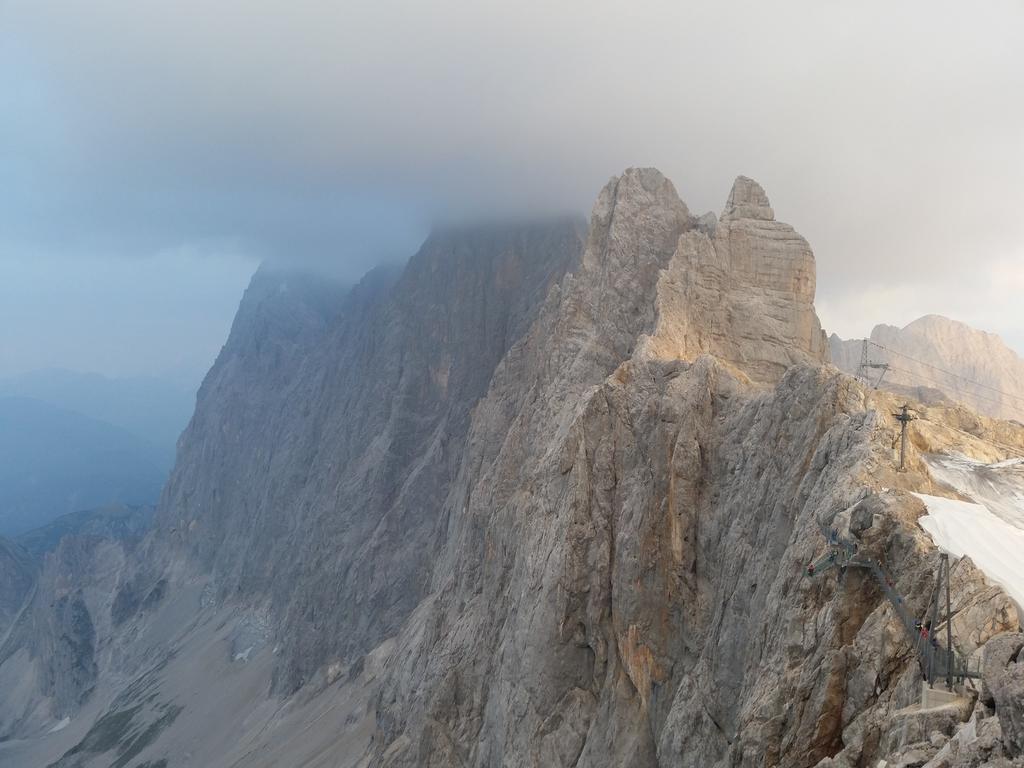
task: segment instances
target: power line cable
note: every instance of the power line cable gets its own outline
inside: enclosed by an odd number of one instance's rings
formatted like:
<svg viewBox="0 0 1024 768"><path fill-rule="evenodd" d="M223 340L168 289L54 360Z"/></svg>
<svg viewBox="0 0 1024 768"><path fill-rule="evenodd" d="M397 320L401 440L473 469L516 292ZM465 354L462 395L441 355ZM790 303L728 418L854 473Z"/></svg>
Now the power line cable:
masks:
<svg viewBox="0 0 1024 768"><path fill-rule="evenodd" d="M1011 453L1020 458L1024 458L1024 449L1004 444L987 438L981 437L949 425L928 419L922 416L916 417L941 427L955 431L979 441L988 443ZM941 385L941 382L929 378L922 375L913 373L905 369L890 366L891 370L901 373L933 383ZM999 401L975 394L971 396L996 404L1003 405Z"/></svg>
<svg viewBox="0 0 1024 768"><path fill-rule="evenodd" d="M948 386L948 384L912 371L898 367L890 365L890 370L905 374L914 379L918 379L941 387ZM970 397L974 398L1005 407L1005 403L994 398L988 397L975 393L969 393Z"/></svg>
<svg viewBox="0 0 1024 768"><path fill-rule="evenodd" d="M868 343L891 354L897 355L917 364L925 366L941 373L982 388L990 390L1001 395L1024 403L1024 396L1008 393L990 385L985 384L918 359L899 351L891 349L883 345L869 339Z"/></svg>

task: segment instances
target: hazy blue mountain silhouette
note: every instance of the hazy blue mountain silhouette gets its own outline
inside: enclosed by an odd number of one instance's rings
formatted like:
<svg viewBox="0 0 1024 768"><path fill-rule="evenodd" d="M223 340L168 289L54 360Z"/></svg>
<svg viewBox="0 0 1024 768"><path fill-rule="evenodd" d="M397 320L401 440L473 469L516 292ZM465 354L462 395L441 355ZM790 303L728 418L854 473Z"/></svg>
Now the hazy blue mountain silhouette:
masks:
<svg viewBox="0 0 1024 768"><path fill-rule="evenodd" d="M42 369L0 379L0 397L11 396L32 398L120 427L142 438L160 449L162 465L169 471L173 463L177 439L186 426L194 408L196 387L161 377L109 377L94 373L85 373L61 369Z"/></svg>
<svg viewBox="0 0 1024 768"><path fill-rule="evenodd" d="M0 535L15 535L43 525L65 514L112 503L149 504L156 502L166 476L166 461L160 448L122 428L36 399L20 397L0 397Z"/></svg>
<svg viewBox="0 0 1024 768"><path fill-rule="evenodd" d="M63 537L74 535L86 535L122 541L140 540L151 524L155 508L150 505L111 504L96 509L82 510L63 515L43 525L16 536L14 542L32 556L39 557L56 548Z"/></svg>

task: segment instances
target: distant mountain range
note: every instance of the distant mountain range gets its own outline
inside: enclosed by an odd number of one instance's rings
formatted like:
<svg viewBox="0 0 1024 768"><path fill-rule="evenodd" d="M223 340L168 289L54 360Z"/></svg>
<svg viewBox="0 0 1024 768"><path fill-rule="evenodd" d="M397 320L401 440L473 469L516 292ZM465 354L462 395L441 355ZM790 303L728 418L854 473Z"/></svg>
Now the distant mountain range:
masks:
<svg viewBox="0 0 1024 768"><path fill-rule="evenodd" d="M1024 361L996 335L939 315L926 315L901 328L883 324L874 326L867 345L869 363L889 365L881 379L883 387L907 390L918 400L927 401L938 394L967 405L981 413L999 418L1024 422ZM858 373L864 349L864 339L844 340L834 334L829 339L833 364L850 373ZM877 381L883 370L877 367L870 369L872 381Z"/></svg>
<svg viewBox="0 0 1024 768"><path fill-rule="evenodd" d="M166 451L122 428L36 399L20 397L1 397L0 402L0 535L14 535L44 524L64 514L116 502L135 504L154 503L157 499L167 474Z"/></svg>
<svg viewBox="0 0 1024 768"><path fill-rule="evenodd" d="M152 444L161 453L161 465L169 470L173 463L176 441L188 422L195 404L195 388L159 377L112 377L60 369L42 369L0 379L0 397L28 397L119 427Z"/></svg>
<svg viewBox="0 0 1024 768"><path fill-rule="evenodd" d="M116 378L59 369L45 369L0 379L0 535L13 535L44 525L62 515L109 504L154 504L174 461L177 439L189 421L195 400L194 389L175 381L157 377Z"/></svg>
<svg viewBox="0 0 1024 768"><path fill-rule="evenodd" d="M67 536L84 535L129 542L140 539L152 522L155 507L147 505L112 504L95 509L81 510L63 515L44 525L16 536L13 542L32 557L40 557L57 547L61 539Z"/></svg>

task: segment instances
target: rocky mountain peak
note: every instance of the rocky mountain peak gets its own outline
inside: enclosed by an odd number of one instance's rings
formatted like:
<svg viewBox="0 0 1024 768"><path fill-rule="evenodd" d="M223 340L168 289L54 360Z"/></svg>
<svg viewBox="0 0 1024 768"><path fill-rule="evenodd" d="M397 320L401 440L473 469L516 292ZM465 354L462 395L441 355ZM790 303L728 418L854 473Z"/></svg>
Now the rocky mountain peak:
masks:
<svg viewBox="0 0 1024 768"><path fill-rule="evenodd" d="M672 182L655 168L629 168L620 175L611 179L601 191L592 211L590 230L584 261L585 268L615 269L629 266L619 262L619 255L632 260L633 254L616 246L627 241L642 238L646 252L670 255L680 234L691 226L689 210L678 194Z"/></svg>
<svg viewBox="0 0 1024 768"><path fill-rule="evenodd" d="M874 326L869 339L869 359L875 363L886 363L890 366L882 379L882 386L905 391L922 400L933 400L937 393L967 405L981 413L1000 418L1024 421L1024 361L997 336L944 316L932 314L917 319L903 327L882 324ZM834 335L830 342L832 358L837 367L852 373L858 373L864 339L844 340Z"/></svg>
<svg viewBox="0 0 1024 768"><path fill-rule="evenodd" d="M789 225L776 221L764 190L753 180L741 176L734 183L720 221L715 226L706 214L680 236L675 253L658 283L658 324L646 348L653 357L691 359L708 352L738 370L755 382L776 383L789 366L799 362L818 363L827 360L827 344L813 306L816 278L814 258L808 242Z"/></svg>
<svg viewBox="0 0 1024 768"><path fill-rule="evenodd" d="M935 338L946 337L970 338L976 343L1003 348L1004 344L998 335L975 328L966 323L937 314L927 314L913 321L903 329L908 332L928 336Z"/></svg>
<svg viewBox="0 0 1024 768"><path fill-rule="evenodd" d="M735 181L730 192L722 218L727 219L735 219L746 218L773 221L775 217L769 200L764 190L759 183L745 176L738 176Z"/></svg>

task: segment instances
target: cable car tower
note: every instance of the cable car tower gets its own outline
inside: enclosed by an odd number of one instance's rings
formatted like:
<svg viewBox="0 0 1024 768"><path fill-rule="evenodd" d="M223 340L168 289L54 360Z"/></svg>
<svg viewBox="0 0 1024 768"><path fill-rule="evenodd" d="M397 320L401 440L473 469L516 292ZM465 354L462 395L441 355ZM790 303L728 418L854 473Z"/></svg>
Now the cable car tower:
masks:
<svg viewBox="0 0 1024 768"><path fill-rule="evenodd" d="M877 369L881 371L877 379L872 386L873 389L877 389L881 383L885 375L889 369L889 363L870 360L868 347L870 343L868 339L863 339L862 344L861 360L858 368L858 377L862 379L866 384L871 384L870 377L870 370Z"/></svg>

